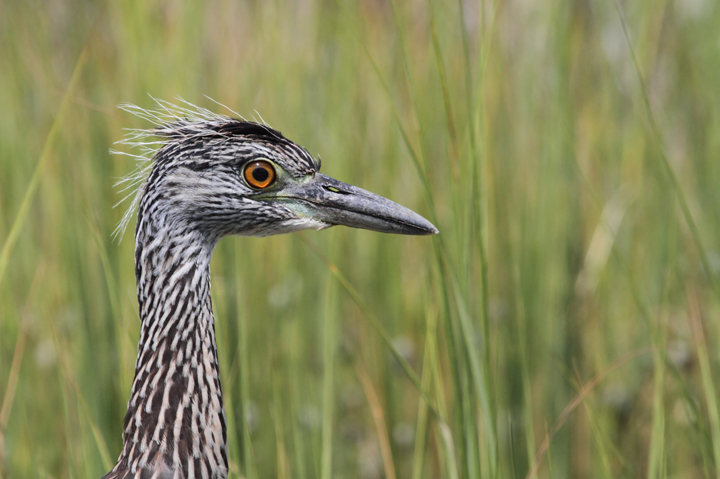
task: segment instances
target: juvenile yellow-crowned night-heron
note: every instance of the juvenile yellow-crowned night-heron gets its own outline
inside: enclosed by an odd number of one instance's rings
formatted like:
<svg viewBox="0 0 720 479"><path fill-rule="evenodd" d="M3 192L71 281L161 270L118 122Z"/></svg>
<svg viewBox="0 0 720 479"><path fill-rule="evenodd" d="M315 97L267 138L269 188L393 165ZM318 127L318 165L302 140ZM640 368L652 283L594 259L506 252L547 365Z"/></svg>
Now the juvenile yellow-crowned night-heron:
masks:
<svg viewBox="0 0 720 479"><path fill-rule="evenodd" d="M157 113L130 107L134 113L156 122L156 128L131 134L139 144L150 135L161 138L160 147L152 156L151 170L137 197L138 216L135 237L135 267L140 318L142 323L135 374L124 424L122 451L114 468L104 478L166 479L197 478L225 479L228 469L225 422L211 303L209 263L216 243L225 235L267 236L305 229L323 229L337 224L389 233L420 235L438 233L435 227L421 216L389 200L319 173L320 163L305 150L268 126L217 115L201 109L183 109L160 102L173 116L166 124Z"/></svg>

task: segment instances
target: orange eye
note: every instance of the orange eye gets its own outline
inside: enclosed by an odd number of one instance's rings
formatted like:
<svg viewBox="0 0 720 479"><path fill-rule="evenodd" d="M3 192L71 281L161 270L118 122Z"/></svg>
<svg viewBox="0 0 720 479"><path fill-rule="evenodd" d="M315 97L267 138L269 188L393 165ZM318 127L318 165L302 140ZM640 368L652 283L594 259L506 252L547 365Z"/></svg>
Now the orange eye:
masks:
<svg viewBox="0 0 720 479"><path fill-rule="evenodd" d="M249 186L258 189L263 189L269 186L275 181L276 175L275 170L271 163L262 160L252 162L247 165L244 170L244 177Z"/></svg>

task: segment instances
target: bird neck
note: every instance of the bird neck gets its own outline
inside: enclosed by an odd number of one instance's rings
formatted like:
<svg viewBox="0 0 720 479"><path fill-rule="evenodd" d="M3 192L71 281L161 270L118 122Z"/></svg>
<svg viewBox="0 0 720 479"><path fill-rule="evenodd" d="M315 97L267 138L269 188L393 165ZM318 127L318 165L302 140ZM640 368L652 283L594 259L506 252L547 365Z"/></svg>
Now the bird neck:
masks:
<svg viewBox="0 0 720 479"><path fill-rule="evenodd" d="M158 477L204 477L224 479L227 473L226 429L219 374L213 316L210 294L210 278L209 263L215 243L192 231L173 231L139 220L136 236L136 273L139 308L142 327L134 379L124 427L122 452L115 469L128 468L129 475L120 477L145 477L144 473L161 471Z"/></svg>

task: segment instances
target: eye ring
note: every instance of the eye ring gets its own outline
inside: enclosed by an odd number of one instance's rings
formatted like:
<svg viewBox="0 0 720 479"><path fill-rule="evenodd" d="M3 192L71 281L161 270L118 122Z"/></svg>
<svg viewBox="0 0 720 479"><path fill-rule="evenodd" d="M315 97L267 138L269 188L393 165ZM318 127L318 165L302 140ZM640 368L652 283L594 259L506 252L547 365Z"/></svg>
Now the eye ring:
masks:
<svg viewBox="0 0 720 479"><path fill-rule="evenodd" d="M276 174L274 166L270 162L263 160L259 160L248 163L243 170L243 176L247 184L254 189L264 189L273 184L276 178Z"/></svg>

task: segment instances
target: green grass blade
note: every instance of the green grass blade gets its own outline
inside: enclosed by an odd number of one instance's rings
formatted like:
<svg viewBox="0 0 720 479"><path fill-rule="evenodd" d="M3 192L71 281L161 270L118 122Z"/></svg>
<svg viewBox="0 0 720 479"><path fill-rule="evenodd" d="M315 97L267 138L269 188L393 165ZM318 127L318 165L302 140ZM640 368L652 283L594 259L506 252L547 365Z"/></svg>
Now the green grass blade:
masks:
<svg viewBox="0 0 720 479"><path fill-rule="evenodd" d="M697 356L700 367L704 395L710 421L710 428L712 447L712 452L716 470L716 477L720 478L720 434L720 416L716 385L713 379L713 374L709 357L707 345L701 322L699 309L696 296L690 293L690 319L694 337Z"/></svg>
<svg viewBox="0 0 720 479"><path fill-rule="evenodd" d="M9 263L11 254L19 236L21 229L27 218L28 213L38 187L42 175L55 145L56 140L63 123L70 101L76 90L88 57L88 44L86 44L77 60L69 83L66 89L44 144L43 149L25 193L19 209L11 226L10 231L0 251L0 284L1 284Z"/></svg>
<svg viewBox="0 0 720 479"><path fill-rule="evenodd" d="M332 464L335 393L335 384L336 316L337 307L335 282L332 275L328 275L326 283L323 316L323 356L322 423L321 473L321 479L331 479L333 475Z"/></svg>

